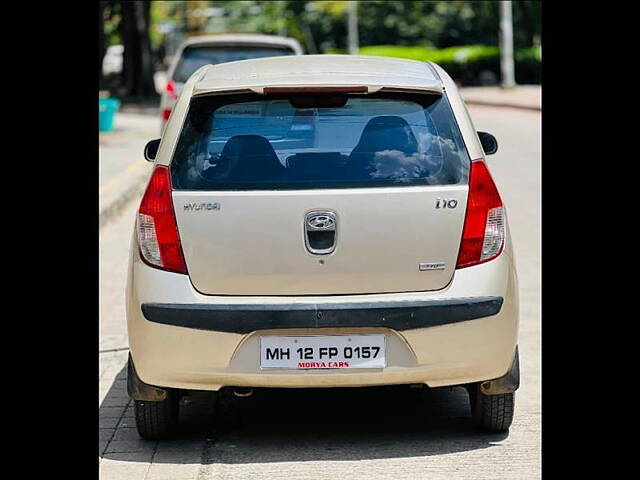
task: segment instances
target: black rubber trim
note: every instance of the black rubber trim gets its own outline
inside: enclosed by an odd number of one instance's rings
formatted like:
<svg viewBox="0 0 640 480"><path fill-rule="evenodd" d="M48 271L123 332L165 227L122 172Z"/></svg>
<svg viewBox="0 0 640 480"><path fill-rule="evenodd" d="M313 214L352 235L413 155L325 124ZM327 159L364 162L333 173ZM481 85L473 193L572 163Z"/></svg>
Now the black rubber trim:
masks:
<svg viewBox="0 0 640 480"><path fill-rule="evenodd" d="M147 320L157 323L204 330L235 333L247 333L258 330L275 329L343 327L385 327L400 331L404 330L437 326L465 321L494 315L499 312L503 303L503 297L475 297L443 300L321 304L310 303L298 304L258 305L253 304L235 305L173 304L147 303L142 304L142 313Z"/></svg>

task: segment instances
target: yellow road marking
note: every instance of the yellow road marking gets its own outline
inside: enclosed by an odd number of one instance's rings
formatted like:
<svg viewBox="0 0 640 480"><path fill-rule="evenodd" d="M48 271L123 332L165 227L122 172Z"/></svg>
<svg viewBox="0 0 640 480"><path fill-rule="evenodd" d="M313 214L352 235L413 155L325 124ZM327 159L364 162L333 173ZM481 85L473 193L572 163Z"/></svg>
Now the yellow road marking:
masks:
<svg viewBox="0 0 640 480"><path fill-rule="evenodd" d="M99 193L100 195L106 192L115 186L120 184L123 180L131 174L138 170L148 162L142 159L128 166L124 171L102 185L99 189Z"/></svg>

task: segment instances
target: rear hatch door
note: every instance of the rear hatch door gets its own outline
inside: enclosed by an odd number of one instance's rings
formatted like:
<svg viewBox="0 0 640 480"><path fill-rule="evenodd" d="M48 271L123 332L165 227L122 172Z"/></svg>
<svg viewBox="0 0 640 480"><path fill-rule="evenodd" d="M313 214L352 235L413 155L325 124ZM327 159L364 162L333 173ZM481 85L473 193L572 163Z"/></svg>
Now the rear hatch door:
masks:
<svg viewBox="0 0 640 480"><path fill-rule="evenodd" d="M445 97L431 95L421 99L378 96L349 97L342 106L320 102L305 109L285 99L241 98L223 106L220 99L195 98L171 166L174 208L190 279L200 293L216 295L305 295L374 293L437 290L446 287L453 275L464 222L467 193L468 157ZM302 118L306 127L295 126Z"/></svg>

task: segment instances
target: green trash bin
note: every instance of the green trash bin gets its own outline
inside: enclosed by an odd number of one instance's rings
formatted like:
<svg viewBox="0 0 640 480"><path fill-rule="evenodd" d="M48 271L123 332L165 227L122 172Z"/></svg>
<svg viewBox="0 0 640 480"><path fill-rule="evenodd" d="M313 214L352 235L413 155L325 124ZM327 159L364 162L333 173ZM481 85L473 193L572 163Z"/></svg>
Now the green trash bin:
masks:
<svg viewBox="0 0 640 480"><path fill-rule="evenodd" d="M120 101L115 98L99 98L99 132L110 132L113 128L113 123L115 115L120 105Z"/></svg>

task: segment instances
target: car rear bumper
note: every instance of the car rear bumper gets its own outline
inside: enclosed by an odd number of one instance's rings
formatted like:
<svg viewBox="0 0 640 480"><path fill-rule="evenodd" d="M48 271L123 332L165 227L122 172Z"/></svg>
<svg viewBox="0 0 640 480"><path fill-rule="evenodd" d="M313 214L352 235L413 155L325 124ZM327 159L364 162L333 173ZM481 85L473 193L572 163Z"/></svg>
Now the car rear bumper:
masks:
<svg viewBox="0 0 640 480"><path fill-rule="evenodd" d="M149 321L161 324L212 331L234 333L249 333L260 330L297 328L308 329L340 327L346 328L363 327L383 327L398 331L456 323L498 314L503 304L503 297L478 297L470 298L435 300L378 301L365 304L344 303L336 304L301 303L270 305L238 304L218 304L144 303L140 307L144 316Z"/></svg>
<svg viewBox="0 0 640 480"><path fill-rule="evenodd" d="M246 297L202 295L194 289L187 276L154 269L141 262L136 253L132 257L127 288L127 318L131 353L139 379L152 386L198 390L216 390L225 386L252 387L319 387L364 386L423 383L433 387L481 382L502 377L511 368L517 343L518 311L517 280L511 257L507 251L493 261L456 271L451 284L440 291L391 294L289 297ZM260 368L260 337L264 335L332 335L381 333L386 337L386 367L377 369L292 370Z"/></svg>

